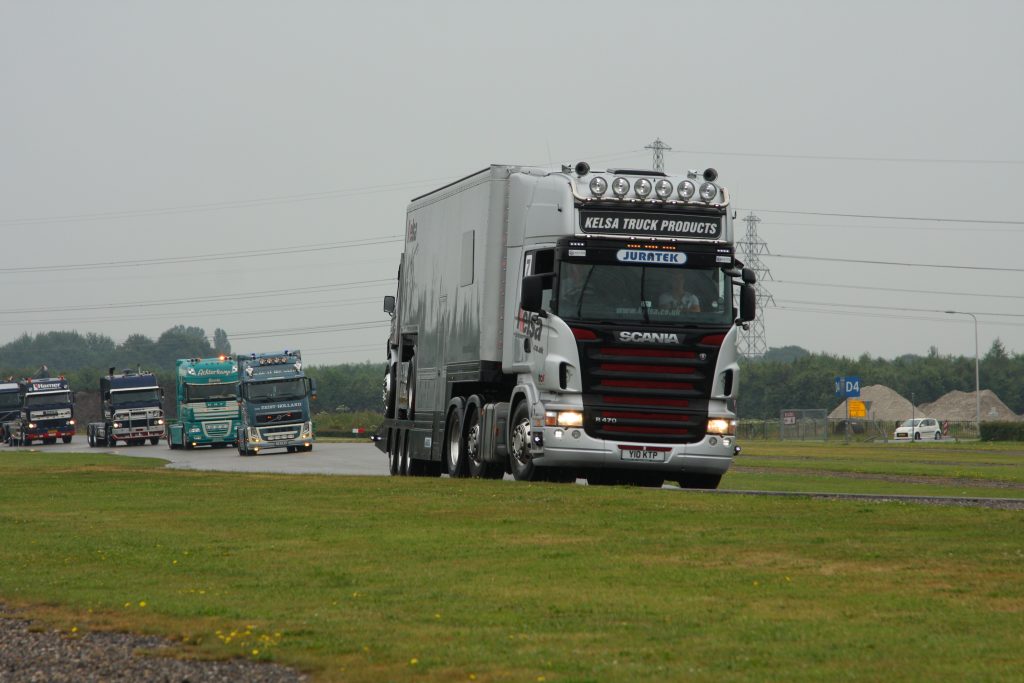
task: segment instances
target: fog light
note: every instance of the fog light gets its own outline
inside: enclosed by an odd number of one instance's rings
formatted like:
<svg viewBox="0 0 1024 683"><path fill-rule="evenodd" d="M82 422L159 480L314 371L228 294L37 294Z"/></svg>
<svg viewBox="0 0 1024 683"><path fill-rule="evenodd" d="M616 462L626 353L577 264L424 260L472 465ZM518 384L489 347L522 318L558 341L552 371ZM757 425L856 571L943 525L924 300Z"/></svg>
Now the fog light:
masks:
<svg viewBox="0 0 1024 683"><path fill-rule="evenodd" d="M600 196L604 195L608 188L608 183L602 176L597 176L590 181L590 189L593 195L600 197Z"/></svg>
<svg viewBox="0 0 1024 683"><path fill-rule="evenodd" d="M612 183L612 189L614 194L618 197L622 197L629 191L629 181L623 177L616 177Z"/></svg>
<svg viewBox="0 0 1024 683"><path fill-rule="evenodd" d="M678 186L678 193L680 198L684 200L688 200L692 198L696 191L696 187L694 183L689 180L683 180Z"/></svg>
<svg viewBox="0 0 1024 683"><path fill-rule="evenodd" d="M634 191L638 197L645 198L651 193L652 187L652 183L647 178L639 178L634 185Z"/></svg>
<svg viewBox="0 0 1024 683"><path fill-rule="evenodd" d="M672 195L673 187L672 182L663 178L659 180L655 183L655 194L661 199L667 199Z"/></svg>
<svg viewBox="0 0 1024 683"><path fill-rule="evenodd" d="M717 186L710 182L705 182L700 186L699 193L702 200L709 202L717 196L718 192Z"/></svg>
<svg viewBox="0 0 1024 683"><path fill-rule="evenodd" d="M555 429L557 430L554 430L554 438L559 439L563 438L563 434L564 434L563 430L559 429Z"/></svg>

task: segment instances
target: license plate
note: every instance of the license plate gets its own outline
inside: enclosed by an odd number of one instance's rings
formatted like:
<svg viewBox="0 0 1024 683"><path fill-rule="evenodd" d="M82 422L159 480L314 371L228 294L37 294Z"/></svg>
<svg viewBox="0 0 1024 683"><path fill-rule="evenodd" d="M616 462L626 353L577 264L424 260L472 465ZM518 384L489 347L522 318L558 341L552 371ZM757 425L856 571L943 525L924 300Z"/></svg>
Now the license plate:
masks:
<svg viewBox="0 0 1024 683"><path fill-rule="evenodd" d="M665 462L665 451L654 451L642 449L621 449L620 454L621 460L634 461Z"/></svg>

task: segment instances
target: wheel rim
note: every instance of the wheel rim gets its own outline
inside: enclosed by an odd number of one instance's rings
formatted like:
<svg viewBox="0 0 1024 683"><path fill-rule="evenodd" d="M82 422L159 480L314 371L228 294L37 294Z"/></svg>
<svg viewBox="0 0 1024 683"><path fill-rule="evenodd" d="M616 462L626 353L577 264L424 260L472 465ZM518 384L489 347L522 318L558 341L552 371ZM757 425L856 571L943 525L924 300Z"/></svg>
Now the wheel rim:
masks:
<svg viewBox="0 0 1024 683"><path fill-rule="evenodd" d="M456 473L461 460L460 423L457 411L453 410L449 415L447 433L448 470L451 475Z"/></svg>
<svg viewBox="0 0 1024 683"><path fill-rule="evenodd" d="M530 457L528 451L530 425L529 418L527 417L518 422L514 427L512 434L512 446L511 453L514 463L520 467L525 467L530 464Z"/></svg>
<svg viewBox="0 0 1024 683"><path fill-rule="evenodd" d="M476 412L474 411L470 419L469 426L466 433L466 453L469 459L477 465L481 465L479 444L480 438L480 423Z"/></svg>

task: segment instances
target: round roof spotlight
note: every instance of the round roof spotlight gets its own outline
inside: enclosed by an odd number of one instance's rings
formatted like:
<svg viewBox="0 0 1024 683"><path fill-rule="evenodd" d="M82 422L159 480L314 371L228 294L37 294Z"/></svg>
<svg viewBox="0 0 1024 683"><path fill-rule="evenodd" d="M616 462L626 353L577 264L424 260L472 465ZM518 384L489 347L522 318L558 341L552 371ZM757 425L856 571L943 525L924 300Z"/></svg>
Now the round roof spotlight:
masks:
<svg viewBox="0 0 1024 683"><path fill-rule="evenodd" d="M705 182L700 187L699 191L700 197L703 201L708 202L712 201L717 196L718 192L717 186L710 182Z"/></svg>
<svg viewBox="0 0 1024 683"><path fill-rule="evenodd" d="M716 169L709 167L703 172L703 176L704 180L710 182L714 182L718 177L718 173Z"/></svg>
<svg viewBox="0 0 1024 683"><path fill-rule="evenodd" d="M612 183L612 192L618 197L622 197L629 191L629 181L623 177L616 177Z"/></svg>
<svg viewBox="0 0 1024 683"><path fill-rule="evenodd" d="M683 180L677 187L679 197L684 200L688 200L692 198L696 192L696 186L691 180Z"/></svg>
<svg viewBox="0 0 1024 683"><path fill-rule="evenodd" d="M655 183L655 192L658 198L665 200L671 196L673 190L673 186L670 180L662 178Z"/></svg>
<svg viewBox="0 0 1024 683"><path fill-rule="evenodd" d="M599 197L604 195L608 188L608 184L605 178L596 175L590 182L590 189L593 195Z"/></svg>
<svg viewBox="0 0 1024 683"><path fill-rule="evenodd" d="M581 177L587 175L590 171L590 166L586 161L581 161L576 164L575 169L576 174Z"/></svg>
<svg viewBox="0 0 1024 683"><path fill-rule="evenodd" d="M646 198L651 192L653 187L651 181L646 178L641 178L635 181L634 188L636 195L642 198Z"/></svg>

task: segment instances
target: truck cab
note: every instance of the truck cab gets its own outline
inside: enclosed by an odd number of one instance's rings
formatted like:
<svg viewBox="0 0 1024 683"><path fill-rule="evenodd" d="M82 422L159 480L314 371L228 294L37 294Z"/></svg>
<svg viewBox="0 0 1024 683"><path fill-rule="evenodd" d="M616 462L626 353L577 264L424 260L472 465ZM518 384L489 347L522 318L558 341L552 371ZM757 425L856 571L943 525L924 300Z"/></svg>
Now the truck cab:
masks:
<svg viewBox="0 0 1024 683"><path fill-rule="evenodd" d="M221 448L236 444L239 421L238 382L238 364L224 354L214 358L193 358L177 360L175 390L177 414L177 421L167 423L168 446L172 449L192 449L202 446Z"/></svg>
<svg viewBox="0 0 1024 683"><path fill-rule="evenodd" d="M68 381L63 377L27 378L19 382L19 409L14 420L7 423L5 430L9 445L29 446L35 441L40 441L45 444L54 444L59 438L65 443L70 443L75 432L75 421L73 415L73 398Z"/></svg>
<svg viewBox="0 0 1024 683"><path fill-rule="evenodd" d="M148 372L125 370L120 374L114 374L114 368L110 368L108 375L100 378L100 390L103 421L88 424L87 439L90 447L105 446L115 446L119 440L128 445L143 445L147 439L153 445L157 445L165 432L165 421L162 406L163 390L159 387L155 376Z"/></svg>
<svg viewBox="0 0 1024 683"><path fill-rule="evenodd" d="M309 452L313 449L314 438L310 405L310 400L315 398L314 382L303 374L301 352L297 350L239 356L241 423L238 442L239 454L243 456L254 455L269 449L284 449L288 452Z"/></svg>

